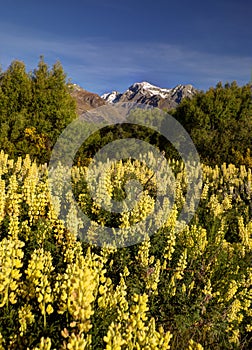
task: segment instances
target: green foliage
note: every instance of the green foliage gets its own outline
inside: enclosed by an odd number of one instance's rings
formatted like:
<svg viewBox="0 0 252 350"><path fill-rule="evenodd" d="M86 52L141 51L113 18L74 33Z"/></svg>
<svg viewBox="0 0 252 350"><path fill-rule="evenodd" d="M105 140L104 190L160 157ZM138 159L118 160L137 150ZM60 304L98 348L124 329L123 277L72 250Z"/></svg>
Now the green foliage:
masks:
<svg viewBox="0 0 252 350"><path fill-rule="evenodd" d="M0 147L10 154L14 158L21 155L29 154L40 162L44 162L48 161L52 147L61 131L76 117L75 107L75 103L70 95L69 87L66 81L66 76L60 63L56 61L51 70L41 57L37 69L30 73L26 72L25 63L18 61L13 61L8 69L0 74L0 124L1 128L0 143Z"/></svg>
<svg viewBox="0 0 252 350"><path fill-rule="evenodd" d="M199 152L203 162L210 164L222 164L222 162L251 165L251 160L247 156L248 149L252 149L252 109L251 86L247 85L240 87L235 82L223 85L219 82L215 88L211 88L206 92L200 92L191 99L183 100L176 110L172 112L173 116L186 128L190 135Z"/></svg>
<svg viewBox="0 0 252 350"><path fill-rule="evenodd" d="M18 61L13 61L6 71L0 71L0 124L1 128L0 147L12 157L28 154L41 163L49 161L52 148L61 132L76 116L76 109L75 102L70 95L70 88L60 62L56 62L50 69L41 56L37 68L32 72L26 73L25 63ZM211 164L233 163L238 165L243 164L251 167L252 161L250 151L252 147L252 102L250 85L239 87L235 82L224 84L218 83L215 88L211 88L206 92L200 92L191 99L186 99L171 113L188 131L204 163ZM138 110L130 114L129 121L136 124L118 125L101 129L91 136L81 148L76 156L76 162L83 165L104 145L119 138L134 137L155 145L169 157L180 159L177 151L167 140L152 129L141 126L141 120L144 125L150 123L160 129L161 123L159 111Z"/></svg>

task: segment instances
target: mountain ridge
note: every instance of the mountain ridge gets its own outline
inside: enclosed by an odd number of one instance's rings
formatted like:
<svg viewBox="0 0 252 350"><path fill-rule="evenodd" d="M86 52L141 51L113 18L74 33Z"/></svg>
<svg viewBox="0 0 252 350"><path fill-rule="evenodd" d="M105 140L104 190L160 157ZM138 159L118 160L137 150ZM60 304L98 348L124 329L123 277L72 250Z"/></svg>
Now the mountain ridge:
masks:
<svg viewBox="0 0 252 350"><path fill-rule="evenodd" d="M168 110L174 108L185 98L191 98L199 91L190 84L185 85L181 84L176 85L174 88L162 88L149 83L149 82L144 81L142 82L137 82L131 85L125 92L121 93L115 90L109 93L109 92L100 96L108 103L129 102L134 102L146 104Z"/></svg>
<svg viewBox="0 0 252 350"><path fill-rule="evenodd" d="M170 110L177 107L184 98L191 98L199 91L190 84L179 84L172 88L164 88L151 84L146 81L141 82L136 82L129 87L122 93L115 90L99 95L96 93L88 91L76 84L71 84L70 92L73 98L75 99L77 108L77 114L82 115L86 112L95 108L97 108L107 104L124 103L126 102L144 104L163 109Z"/></svg>

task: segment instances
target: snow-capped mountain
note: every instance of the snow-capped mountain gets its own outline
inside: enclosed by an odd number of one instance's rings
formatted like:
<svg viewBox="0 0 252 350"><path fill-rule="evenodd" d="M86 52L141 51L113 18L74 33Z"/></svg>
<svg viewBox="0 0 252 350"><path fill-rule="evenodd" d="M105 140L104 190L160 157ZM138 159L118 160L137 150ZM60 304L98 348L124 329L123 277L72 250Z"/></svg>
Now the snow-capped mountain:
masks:
<svg viewBox="0 0 252 350"><path fill-rule="evenodd" d="M117 91L111 91L113 92L103 94L101 97L102 98L107 102L112 103L118 102L118 98L119 100L122 95L122 94Z"/></svg>
<svg viewBox="0 0 252 350"><path fill-rule="evenodd" d="M178 85L173 88L161 88L157 86L151 84L147 82L143 82L139 83L136 83L130 86L124 93L120 93L116 91L112 91L111 93L106 93L101 96L103 99L109 103L126 102L134 102L146 104L161 108L171 109L176 107L180 103L182 99L188 97L190 98L198 92L192 85Z"/></svg>
<svg viewBox="0 0 252 350"><path fill-rule="evenodd" d="M146 82L139 83L132 84L124 93L122 93L115 91L101 95L103 96L88 91L76 84L69 84L70 93L76 102L77 110L77 115L83 115L88 111L93 110L104 105L108 105L120 102L125 102L140 103L149 105L163 109L169 110L173 108L176 108L182 99L188 97L190 98L198 92L192 85L178 85L174 88L161 88Z"/></svg>

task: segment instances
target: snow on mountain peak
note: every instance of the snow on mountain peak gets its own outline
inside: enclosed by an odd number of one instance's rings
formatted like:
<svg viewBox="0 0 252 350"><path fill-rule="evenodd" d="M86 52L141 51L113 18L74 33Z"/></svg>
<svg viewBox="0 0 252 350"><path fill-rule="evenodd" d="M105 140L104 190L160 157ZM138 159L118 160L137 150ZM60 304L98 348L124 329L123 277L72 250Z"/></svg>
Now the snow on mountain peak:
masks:
<svg viewBox="0 0 252 350"><path fill-rule="evenodd" d="M137 89L142 90L148 92L150 95L155 96L153 95L158 95L162 98L164 98L168 97L169 93L170 93L171 89L161 88L152 84L148 83L150 82L142 81L144 82L138 82L133 84L128 90L133 90L137 88Z"/></svg>
<svg viewBox="0 0 252 350"><path fill-rule="evenodd" d="M115 101L120 93L117 91L113 91L110 93L106 93L100 96L108 102L111 103L115 102Z"/></svg>
<svg viewBox="0 0 252 350"><path fill-rule="evenodd" d="M155 107L159 107L169 109L174 108L180 103L182 99L187 97L191 98L198 91L191 85L184 85L180 84L172 88L161 88L157 86L151 84L148 82L145 81L141 82L137 82L130 86L125 92L121 93L117 91L113 91L110 93L103 94L101 97L109 103L124 102L134 102L147 104L151 105Z"/></svg>

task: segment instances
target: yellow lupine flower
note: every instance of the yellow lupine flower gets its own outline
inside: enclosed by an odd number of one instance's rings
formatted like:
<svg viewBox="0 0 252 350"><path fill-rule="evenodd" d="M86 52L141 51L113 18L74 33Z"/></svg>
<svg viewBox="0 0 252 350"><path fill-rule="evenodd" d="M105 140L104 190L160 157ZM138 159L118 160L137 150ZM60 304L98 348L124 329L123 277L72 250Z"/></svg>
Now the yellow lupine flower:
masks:
<svg viewBox="0 0 252 350"><path fill-rule="evenodd" d="M0 332L0 350L5 350L6 349L4 345L5 344L5 340Z"/></svg>
<svg viewBox="0 0 252 350"><path fill-rule="evenodd" d="M31 350L51 350L51 344L52 346L51 340L48 336L47 338L42 337L40 341L39 347L36 347Z"/></svg>
<svg viewBox="0 0 252 350"><path fill-rule="evenodd" d="M2 307L9 302L13 304L17 303L18 287L18 283L21 277L20 268L23 266L22 261L24 254L22 250L24 243L19 240L8 239L4 238L0 243L0 259L1 263L0 274L0 307Z"/></svg>
<svg viewBox="0 0 252 350"><path fill-rule="evenodd" d="M85 335L81 333L76 335L77 334L72 333L68 338L68 343L64 342L63 347L63 349L67 349L72 350L70 349L77 350L81 350L90 349L91 339L92 341L91 335L83 336Z"/></svg>
<svg viewBox="0 0 252 350"><path fill-rule="evenodd" d="M52 308L47 308L48 304L52 303L54 299L51 287L50 276L54 268L52 264L52 257L50 252L46 251L42 248L41 248L34 251L28 264L28 267L26 271L26 275L25 290L27 294L27 298L31 300L35 298L38 302L41 313L44 317L44 328L46 325L46 316L48 309L50 313L53 312Z"/></svg>
<svg viewBox="0 0 252 350"><path fill-rule="evenodd" d="M20 329L19 327L20 335L21 336L22 336L27 332L28 326L34 322L35 321L35 317L33 313L32 312L32 306L30 305L24 305L24 306L20 308L18 312L19 317Z"/></svg>
<svg viewBox="0 0 252 350"><path fill-rule="evenodd" d="M197 343L194 341L192 340L194 339L190 339L189 343L188 350L204 350L204 349L201 344Z"/></svg>

